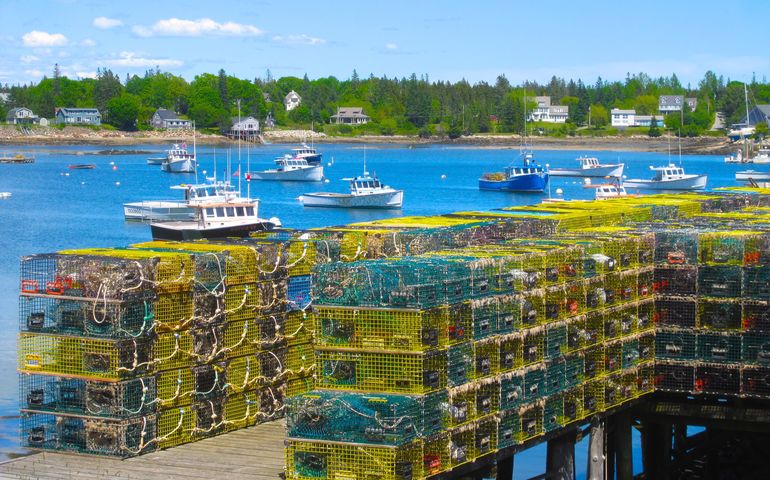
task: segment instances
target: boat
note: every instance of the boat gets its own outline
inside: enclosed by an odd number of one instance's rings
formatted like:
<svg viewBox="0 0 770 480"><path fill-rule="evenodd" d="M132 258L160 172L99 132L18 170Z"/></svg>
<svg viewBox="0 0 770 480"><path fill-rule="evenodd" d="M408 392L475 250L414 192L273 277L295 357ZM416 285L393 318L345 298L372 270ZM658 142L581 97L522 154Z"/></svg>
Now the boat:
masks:
<svg viewBox="0 0 770 480"><path fill-rule="evenodd" d="M531 152L526 151L521 154L523 166L507 166L503 172L484 173L479 179L478 182L479 189L484 190L506 191L517 192L543 192L547 186L549 175L546 169L535 162Z"/></svg>
<svg viewBox="0 0 770 480"><path fill-rule="evenodd" d="M299 157L294 157L289 154L287 154L276 159L277 168L258 172L250 172L249 174L251 179L256 180L291 181L306 181L315 182L324 180L323 171L323 166L319 164L314 165L310 165L306 159Z"/></svg>
<svg viewBox="0 0 770 480"><path fill-rule="evenodd" d="M162 156L164 157L151 157L147 158L147 165L162 165L165 160L166 162L167 156Z"/></svg>
<svg viewBox="0 0 770 480"><path fill-rule="evenodd" d="M736 141L745 139L751 136L755 133L755 127L751 126L750 123L748 101L747 85L744 83L744 97L746 113L746 123L734 124L728 132L727 135L731 141Z"/></svg>
<svg viewBox="0 0 770 480"><path fill-rule="evenodd" d="M95 169L96 165L94 164L71 164L67 167L70 169Z"/></svg>
<svg viewBox="0 0 770 480"><path fill-rule="evenodd" d="M770 163L770 148L762 147L757 152L754 156L749 158L746 163L762 164L766 164Z"/></svg>
<svg viewBox="0 0 770 480"><path fill-rule="evenodd" d="M724 162L727 163L745 163L743 162L743 158L742 149L738 149L735 154L724 157Z"/></svg>
<svg viewBox="0 0 770 480"><path fill-rule="evenodd" d="M572 177L622 177L624 168L624 163L612 164L601 164L596 157L581 156L576 159L580 165L578 168L552 168L548 170L549 175L553 176Z"/></svg>
<svg viewBox="0 0 770 480"><path fill-rule="evenodd" d="M669 163L669 165L661 167L657 167L649 166L654 173L651 179L631 179L623 181L623 186L627 189L632 188L646 190L700 190L705 189L707 181L707 175L690 174L686 174L683 167Z"/></svg>
<svg viewBox="0 0 770 480"><path fill-rule="evenodd" d="M184 241L202 239L211 239L231 237L246 237L256 231L268 231L281 226L280 222L276 217L269 220L258 217L258 201L244 199L221 202L206 202L194 206L194 219L186 221L180 221L158 222L150 224L153 239L160 240Z"/></svg>
<svg viewBox="0 0 770 480"><path fill-rule="evenodd" d="M398 190L383 184L375 175L371 176L366 168L366 161L364 156L364 166L363 175L357 176L351 180L349 185L350 193L319 192L304 194L298 198L305 207L365 208L380 208L401 209L403 200L403 190Z"/></svg>
<svg viewBox="0 0 770 480"><path fill-rule="evenodd" d="M219 182L213 181L201 184L182 184L169 187L173 190L182 191L185 197L181 200L157 200L125 203L123 207L125 221L173 221L190 220L194 218L195 212L194 206L206 202L220 202L240 198L239 192L228 182Z"/></svg>
<svg viewBox="0 0 770 480"><path fill-rule="evenodd" d="M0 192L0 199L6 199L11 198L12 194L11 192Z"/></svg>
<svg viewBox="0 0 770 480"><path fill-rule="evenodd" d="M634 197L639 195L629 194L621 183L619 178L615 177L613 181L609 183L600 184L586 185L585 188L595 188L595 199L600 200Z"/></svg>
<svg viewBox="0 0 770 480"><path fill-rule="evenodd" d="M742 181L750 183L753 182L766 182L770 181L770 171L766 171L762 172L753 170L745 170L743 171L736 172L735 177L736 181Z"/></svg>
<svg viewBox="0 0 770 480"><path fill-rule="evenodd" d="M322 154L318 153L314 147L310 146L304 143L299 147L291 149L293 153L292 152L292 156L296 158L300 158L306 160L309 165L320 165L322 160Z"/></svg>
<svg viewBox="0 0 770 480"><path fill-rule="evenodd" d="M0 156L0 163L34 163L34 156L26 156L22 154L18 154L11 156Z"/></svg>
<svg viewBox="0 0 770 480"><path fill-rule="evenodd" d="M188 152L186 143L181 146L174 144L172 148L168 150L167 155L161 165L161 169L166 172L173 173L195 173L197 166L195 148L192 154Z"/></svg>

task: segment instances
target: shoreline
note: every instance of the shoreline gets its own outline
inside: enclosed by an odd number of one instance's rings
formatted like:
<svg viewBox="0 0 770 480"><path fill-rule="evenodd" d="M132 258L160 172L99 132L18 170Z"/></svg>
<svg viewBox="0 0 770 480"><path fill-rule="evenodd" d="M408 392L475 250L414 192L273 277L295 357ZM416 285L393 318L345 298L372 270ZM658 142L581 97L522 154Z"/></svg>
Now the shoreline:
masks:
<svg viewBox="0 0 770 480"><path fill-rule="evenodd" d="M139 132L126 132L110 130L96 130L80 127L67 127L61 130L49 128L32 135L25 135L14 127L0 127L0 148L9 145L98 145L102 146L167 145L186 141L190 145L192 135L189 131L173 133L153 131ZM481 134L450 140L446 138L421 138L414 136L385 136L329 137L324 134L302 130L271 130L261 134L268 144L281 144L296 145L306 141L318 144L338 143L343 144L362 144L422 146L440 145L476 149L519 149L521 141L520 135L499 135ZM679 138L665 136L654 138L643 136L619 137L538 137L530 138L533 150L625 151L667 152L670 148L678 150ZM724 137L695 137L681 139L682 152L688 154L720 155L734 153L737 147ZM232 145L238 142L220 135L197 134L196 143L203 145Z"/></svg>

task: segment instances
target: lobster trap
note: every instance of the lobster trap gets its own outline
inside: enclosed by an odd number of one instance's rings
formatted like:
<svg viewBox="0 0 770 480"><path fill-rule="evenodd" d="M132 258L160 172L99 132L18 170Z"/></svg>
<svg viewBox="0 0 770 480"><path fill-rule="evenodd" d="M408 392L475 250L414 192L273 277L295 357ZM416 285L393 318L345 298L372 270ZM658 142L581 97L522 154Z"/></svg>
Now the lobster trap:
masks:
<svg viewBox="0 0 770 480"><path fill-rule="evenodd" d="M739 368L730 366L698 365L695 371L695 385L694 392L699 393L726 394L741 394L740 382L741 378Z"/></svg>
<svg viewBox="0 0 770 480"><path fill-rule="evenodd" d="M716 363L736 363L741 361L742 355L742 337L740 334L720 333L699 333L697 336L697 359L705 362Z"/></svg>
<svg viewBox="0 0 770 480"><path fill-rule="evenodd" d="M287 306L290 311L294 311L299 310L304 311L311 305L311 293L312 279L310 275L302 275L300 276L289 276L287 282Z"/></svg>
<svg viewBox="0 0 770 480"><path fill-rule="evenodd" d="M513 371L519 368L523 365L523 341L521 337L515 336L516 337L507 338L501 341L499 345L500 352L499 363L499 371L502 373Z"/></svg>
<svg viewBox="0 0 770 480"><path fill-rule="evenodd" d="M689 265L658 265L654 270L652 287L654 292L663 295L676 295L680 296L693 295L697 294L698 282L698 267Z"/></svg>
<svg viewBox="0 0 770 480"><path fill-rule="evenodd" d="M757 266L753 267L744 267L743 272L743 292L744 296L760 300L766 300L770 299L770 267L766 266Z"/></svg>
<svg viewBox="0 0 770 480"><path fill-rule="evenodd" d="M770 398L770 368L764 367L748 367L741 370L741 394L764 399Z"/></svg>
<svg viewBox="0 0 770 480"><path fill-rule="evenodd" d="M742 268L737 266L700 266L698 270L698 293L702 296L724 298L738 298L742 296L743 274Z"/></svg>
<svg viewBox="0 0 770 480"><path fill-rule="evenodd" d="M664 297L662 296L655 300L655 308L654 319L656 324L665 327L673 327L687 329L693 329L698 326L697 319L698 303L695 299L688 297Z"/></svg>
<svg viewBox="0 0 770 480"><path fill-rule="evenodd" d="M544 433L544 409L542 405L533 405L522 409L518 414L521 422L518 440L518 443L522 443L539 436Z"/></svg>
<svg viewBox="0 0 770 480"><path fill-rule="evenodd" d="M695 387L695 367L689 364L669 363L656 362L654 368L654 384L656 389L664 391L689 393L693 391Z"/></svg>
<svg viewBox="0 0 770 480"><path fill-rule="evenodd" d="M671 329L659 329L656 331L655 350L656 358L676 360L694 360L696 357L696 335L690 331Z"/></svg>

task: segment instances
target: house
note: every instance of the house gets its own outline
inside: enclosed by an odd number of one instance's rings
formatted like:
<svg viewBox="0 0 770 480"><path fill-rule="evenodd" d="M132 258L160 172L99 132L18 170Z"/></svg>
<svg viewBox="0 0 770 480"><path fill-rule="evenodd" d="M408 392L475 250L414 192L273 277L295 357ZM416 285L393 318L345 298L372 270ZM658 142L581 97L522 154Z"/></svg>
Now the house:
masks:
<svg viewBox="0 0 770 480"><path fill-rule="evenodd" d="M356 125L369 123L370 117L364 114L362 107L338 107L336 114L331 116L330 123L339 124L352 124Z"/></svg>
<svg viewBox="0 0 770 480"><path fill-rule="evenodd" d="M663 121L664 119L662 115L658 114L659 115L635 115L635 126L646 127L650 127L654 118L657 127L663 127Z"/></svg>
<svg viewBox="0 0 770 480"><path fill-rule="evenodd" d="M551 105L551 98L548 96L538 96L534 98L538 106L530 113L529 120L532 121L539 121L551 123L565 123L568 117L569 107L560 105Z"/></svg>
<svg viewBox="0 0 770 480"><path fill-rule="evenodd" d="M68 108L63 107L55 109L55 121L57 124L80 125L101 125L101 115L97 108Z"/></svg>
<svg viewBox="0 0 770 480"><path fill-rule="evenodd" d="M290 111L297 107L301 104L301 97L293 90L286 95L284 101L285 107L287 111Z"/></svg>
<svg viewBox="0 0 770 480"><path fill-rule="evenodd" d="M613 108L610 113L611 117L611 126L614 127L626 128L627 127L636 126L636 114L635 110L631 109L628 110L624 109Z"/></svg>
<svg viewBox="0 0 770 480"><path fill-rule="evenodd" d="M239 120L236 116L232 120L233 124L228 135L234 138L250 139L259 134L259 121L251 116Z"/></svg>
<svg viewBox="0 0 770 480"><path fill-rule="evenodd" d="M661 95L659 98L659 112L665 115L666 114L674 112L681 112L683 103L686 103L691 111L695 110L697 106L697 98L689 97L691 98L686 98L682 95Z"/></svg>
<svg viewBox="0 0 770 480"><path fill-rule="evenodd" d="M18 108L14 108L9 110L6 117L7 123L12 124L36 124L40 123L39 117L33 113L31 109L24 107L20 107Z"/></svg>
<svg viewBox="0 0 770 480"><path fill-rule="evenodd" d="M757 105L749 111L748 116L748 122L749 126L754 126L758 123L765 121L770 128L770 105L766 104L760 104L762 105ZM747 119L744 115L740 123L746 126L747 122Z"/></svg>
<svg viewBox="0 0 770 480"><path fill-rule="evenodd" d="M153 127L159 129L173 129L192 128L192 122L189 120L179 118L178 114L171 110L159 108L153 115L150 122Z"/></svg>
<svg viewBox="0 0 770 480"><path fill-rule="evenodd" d="M275 121L272 115L272 112L268 112L264 123L264 128L269 129L271 129L275 127Z"/></svg>

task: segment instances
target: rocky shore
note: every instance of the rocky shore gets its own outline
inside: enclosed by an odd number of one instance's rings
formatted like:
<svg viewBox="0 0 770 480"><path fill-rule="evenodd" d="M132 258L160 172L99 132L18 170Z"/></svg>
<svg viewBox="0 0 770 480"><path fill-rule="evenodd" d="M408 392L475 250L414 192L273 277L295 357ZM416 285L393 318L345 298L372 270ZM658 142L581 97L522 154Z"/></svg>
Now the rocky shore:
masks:
<svg viewBox="0 0 770 480"><path fill-rule="evenodd" d="M69 126L62 129L50 127L37 127L25 131L9 124L0 127L0 145L86 144L112 146L179 143L183 141L191 142L192 131L186 130L170 132L166 131L152 131L130 132ZM414 136L382 136L332 137L308 130L271 130L261 134L265 143L282 143L295 144L304 142L312 143L401 144L423 145L438 144L464 146L471 148L518 148L522 139L517 135L500 135L480 134L451 140L444 138L421 138ZM595 151L600 150L643 151L665 151L678 149L678 139L666 137L652 138L645 136L615 137L599 137L577 136L560 138L552 137L533 137L532 142L535 149L561 149ZM681 139L682 152L690 154L719 154L734 153L737 147L729 142L725 137L698 137ZM219 135L203 134L199 133L195 136L198 143L204 145L233 143L232 139Z"/></svg>

